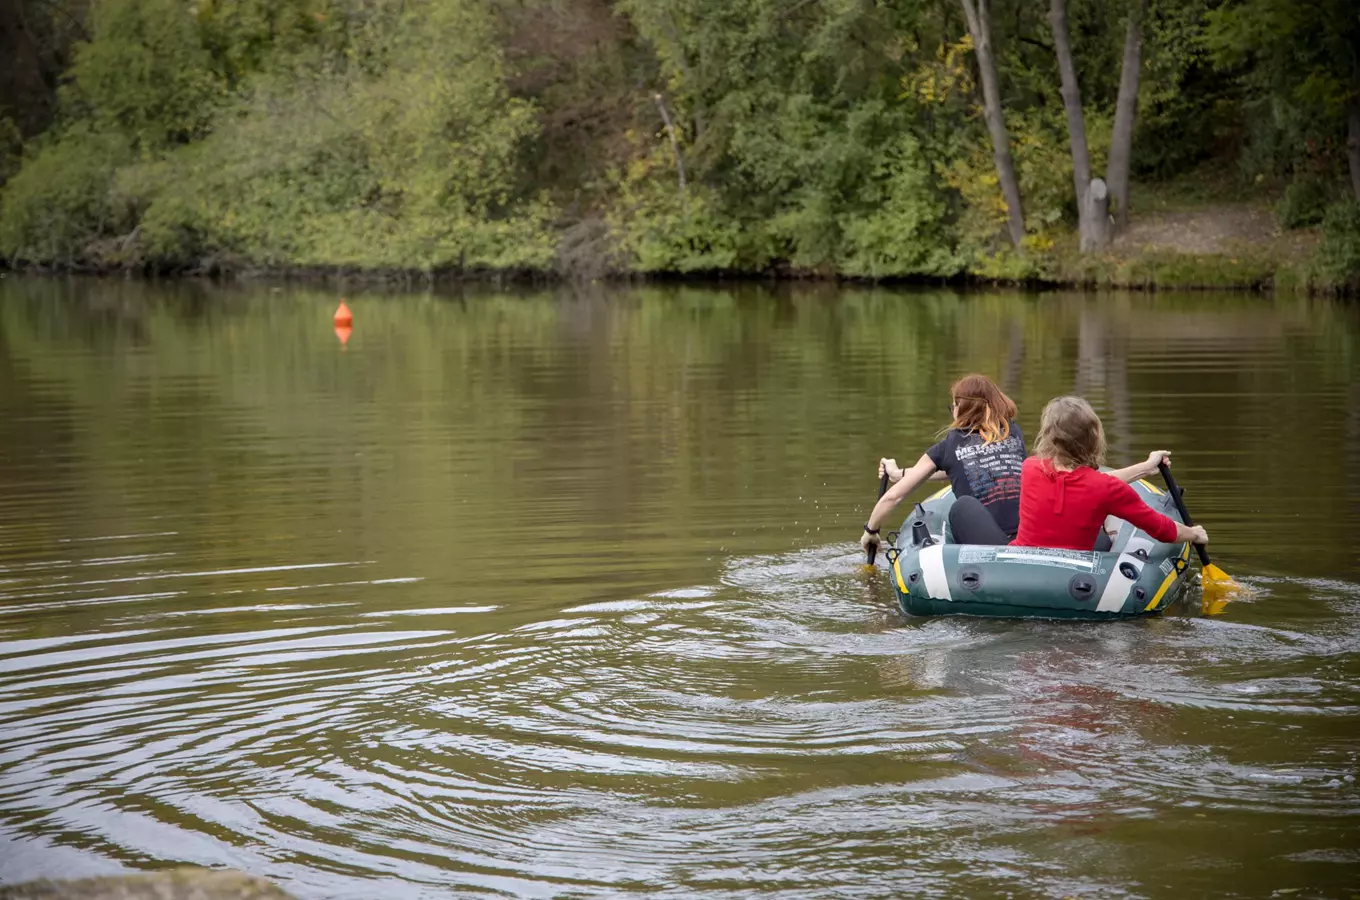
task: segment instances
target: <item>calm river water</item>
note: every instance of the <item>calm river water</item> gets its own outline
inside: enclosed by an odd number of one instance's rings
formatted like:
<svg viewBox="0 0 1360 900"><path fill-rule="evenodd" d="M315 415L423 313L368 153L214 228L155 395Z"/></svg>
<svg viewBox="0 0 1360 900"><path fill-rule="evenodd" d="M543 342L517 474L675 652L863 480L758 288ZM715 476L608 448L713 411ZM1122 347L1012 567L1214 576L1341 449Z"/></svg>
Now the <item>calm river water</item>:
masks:
<svg viewBox="0 0 1360 900"><path fill-rule="evenodd" d="M1324 302L1239 295L976 295L878 290L661 287L350 296L356 327L343 347L330 323L338 294L313 288L20 280L0 279L0 883L191 864L234 867L269 878L302 898L585 897L1355 897L1360 874L1360 311ZM1027 435L1050 395L1080 391L1103 413L1116 465L1170 447L1192 513L1209 528L1217 561L1255 593L1208 618L1192 603L1163 618L1099 625L901 617L882 571L865 572L856 541L874 494L877 456L915 459L943 424L949 381L970 369L993 374L1016 398Z"/></svg>

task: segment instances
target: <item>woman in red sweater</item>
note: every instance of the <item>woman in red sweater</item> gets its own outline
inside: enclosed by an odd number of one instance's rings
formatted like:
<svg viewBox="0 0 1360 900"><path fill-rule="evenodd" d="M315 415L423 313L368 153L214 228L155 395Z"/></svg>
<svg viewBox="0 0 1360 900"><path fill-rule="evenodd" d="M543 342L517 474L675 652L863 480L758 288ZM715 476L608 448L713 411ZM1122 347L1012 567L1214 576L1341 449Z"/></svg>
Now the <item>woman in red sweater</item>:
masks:
<svg viewBox="0 0 1360 900"><path fill-rule="evenodd" d="M1122 476L1132 474L1135 468L1142 468L1145 475L1157 471L1158 463L1169 456L1165 451L1155 451L1143 465L1111 474L1099 472L1106 448L1103 426L1087 401L1074 397L1059 397L1049 402L1043 411L1034 453L1022 466L1019 529L1013 545L1088 550L1092 549L1107 515L1127 520L1161 542L1208 544L1207 532L1200 526L1188 527L1160 514L1144 503Z"/></svg>

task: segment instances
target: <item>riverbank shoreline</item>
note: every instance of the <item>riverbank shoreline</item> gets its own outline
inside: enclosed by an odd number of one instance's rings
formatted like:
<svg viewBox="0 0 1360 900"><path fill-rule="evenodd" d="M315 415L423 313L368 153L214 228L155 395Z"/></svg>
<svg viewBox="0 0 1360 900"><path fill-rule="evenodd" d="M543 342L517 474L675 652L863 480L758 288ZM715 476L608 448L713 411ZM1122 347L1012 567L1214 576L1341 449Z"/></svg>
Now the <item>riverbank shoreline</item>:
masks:
<svg viewBox="0 0 1360 900"><path fill-rule="evenodd" d="M1314 296L1355 297L1356 288L1311 280L1306 272L1289 269L1267 269L1225 257L1209 259L1191 256L1163 256L1139 259L1097 258L1074 265L1062 275L1009 279L966 273L945 277L891 277L876 279L815 272L763 272L729 271L674 273L614 273L588 279L551 271L470 271L373 270L338 267L221 269L207 270L188 268L166 269L78 266L68 268L0 265L0 277L83 277L156 281L203 280L227 283L285 283L406 289L465 284L498 287L548 287L566 284L818 284L847 286L981 290L1008 288L1039 292L1120 290L1146 292L1160 291L1286 293Z"/></svg>
<svg viewBox="0 0 1360 900"><path fill-rule="evenodd" d="M184 266L98 264L86 261L66 265L16 264L0 259L0 271L19 275L125 277L154 280L196 278L238 282L288 282L408 288L462 283L501 286L546 286L567 283L810 283L975 289L1006 287L1028 290L1240 291L1354 297L1360 286L1332 281L1319 274L1314 258L1321 238L1316 227L1284 232L1275 226L1268 206L1257 204L1221 204L1194 210L1153 211L1142 215L1105 252L1081 254L1077 250L1075 232L1062 235L1045 250L1032 251L1022 257L997 255L986 262L1006 261L1000 266L983 266L945 276L927 274L876 278L849 275L826 269L802 269L784 264L761 270L731 269L641 272L624 269L584 272L567 268L463 269L452 267L431 270L357 267L350 265L262 266L220 259ZM987 268L1013 270L1015 276L999 277L978 270Z"/></svg>

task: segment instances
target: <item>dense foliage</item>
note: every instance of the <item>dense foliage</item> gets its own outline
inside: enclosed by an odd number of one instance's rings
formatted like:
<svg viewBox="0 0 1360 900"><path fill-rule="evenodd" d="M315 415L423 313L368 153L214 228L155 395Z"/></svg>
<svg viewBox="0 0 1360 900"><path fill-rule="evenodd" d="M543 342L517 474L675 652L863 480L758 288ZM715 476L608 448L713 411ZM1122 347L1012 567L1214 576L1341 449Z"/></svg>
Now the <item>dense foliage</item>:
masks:
<svg viewBox="0 0 1360 900"><path fill-rule="evenodd" d="M5 25L42 51L19 58L11 81L30 85L0 117L0 255L14 264L150 268L340 267L366 269L609 272L797 271L870 277L1035 274L1048 248L1068 234L1077 218L1067 128L1046 4L999 0L989 4L992 46L1027 234L1017 249L1006 238L1006 209L983 116L974 43L956 0L23 0ZM1360 14L1345 0L1151 0L1141 18L1142 72L1133 142L1131 211L1137 219L1139 185L1213 166L1276 198L1281 225L1325 229L1329 279L1354 278L1355 191L1348 162L1347 119L1360 134ZM1093 169L1104 170L1131 3L1071 0L1066 7Z"/></svg>

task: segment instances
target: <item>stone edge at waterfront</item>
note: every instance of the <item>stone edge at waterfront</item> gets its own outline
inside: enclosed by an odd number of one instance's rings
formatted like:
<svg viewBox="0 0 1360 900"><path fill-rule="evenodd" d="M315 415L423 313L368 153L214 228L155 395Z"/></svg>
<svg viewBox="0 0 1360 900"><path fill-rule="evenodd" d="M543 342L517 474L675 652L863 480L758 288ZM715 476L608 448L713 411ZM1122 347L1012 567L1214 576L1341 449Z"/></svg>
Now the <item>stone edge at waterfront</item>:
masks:
<svg viewBox="0 0 1360 900"><path fill-rule="evenodd" d="M12 885L0 886L0 900L295 900L292 896L264 880L236 871L184 867L159 872L121 876L103 876L73 880L43 879Z"/></svg>

